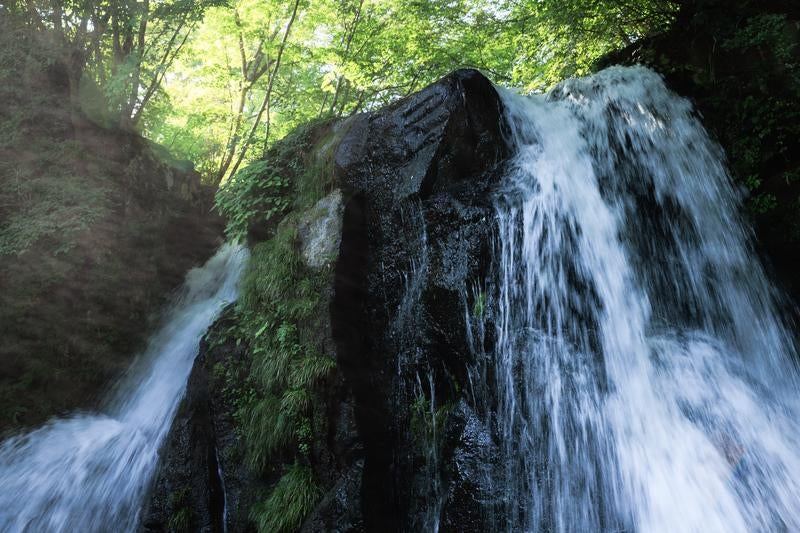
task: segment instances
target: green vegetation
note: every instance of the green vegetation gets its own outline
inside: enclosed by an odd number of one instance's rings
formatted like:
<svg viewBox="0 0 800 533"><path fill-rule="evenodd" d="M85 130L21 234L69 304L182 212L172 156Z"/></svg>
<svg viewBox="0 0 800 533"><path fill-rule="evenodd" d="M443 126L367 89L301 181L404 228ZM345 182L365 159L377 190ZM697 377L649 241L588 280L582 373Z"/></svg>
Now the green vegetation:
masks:
<svg viewBox="0 0 800 533"><path fill-rule="evenodd" d="M171 513L168 522L169 531L179 533L191 531L192 513L190 506L186 503L190 493L188 488L184 488L170 493L168 497L168 505L171 510Z"/></svg>
<svg viewBox="0 0 800 533"><path fill-rule="evenodd" d="M0 225L0 255L20 255L41 239L48 238L55 254L65 253L75 246L77 237L93 223L107 215L109 211L108 191L105 182L109 180L102 176L71 175L74 170L63 165L63 161L78 159L81 147L71 142L58 143L47 143L43 146L35 163L29 166L16 165L14 161L0 161L0 171L11 178L0 182L0 204L16 207Z"/></svg>
<svg viewBox="0 0 800 533"><path fill-rule="evenodd" d="M588 73L594 60L604 53L669 27L684 1L650 0L604 1L568 0L292 0L91 0L87 2L28 0L2 4L0 11L15 18L20 39L35 38L46 44L49 59L63 70L73 111L82 111L102 124L135 130L169 148L178 158L191 160L209 183L217 184L225 181L297 126L310 121L343 116L385 105L426 85L458 67L480 68L500 83L541 91L566 76Z"/></svg>
<svg viewBox="0 0 800 533"><path fill-rule="evenodd" d="M292 531L299 526L320 495L312 453L321 432L314 415L337 368L323 347L331 269L309 269L299 251L298 221L333 187L332 157L352 114L375 109L413 92L457 68L479 68L497 83L540 92L567 77L589 73L603 55L628 46L661 72L689 79L728 153L735 176L751 190L750 209L757 216L781 210L792 214L782 222L800 241L800 162L796 146L800 135L800 64L796 20L743 0L724 10L722 0L74 0L13 0L0 5L0 255L3 275L14 287L0 303L0 331L21 341L1 348L0 419L23 422L31 409L16 398L41 395L39 417L57 410L46 390L53 375L71 384L76 371L99 386L123 365L106 354L130 352L136 338L131 323L145 323L145 317L124 315L126 301L158 302L148 284L156 260L139 252L166 246L155 241L167 222L149 216L145 203L159 203L154 193L134 202L133 189L162 190L135 180L155 172L156 161L142 162L132 148L109 163L101 141L92 147L81 135L131 144L137 133L159 143L217 188L215 209L226 218L228 238L250 243L252 254L230 325L212 344L232 340L246 348L245 361L220 363L214 369L234 407L243 462L264 479L276 481L251 513L261 531ZM43 302L60 301L46 320L57 323L76 296L55 291L82 277L98 311L68 327L89 331L83 336L55 330L39 344L41 325L25 321L34 311L43 318ZM434 427L442 427L450 406L435 407L421 394L410 408L414 438L431 440ZM668 57L655 51L654 36L673 33L680 42L669 43L675 51L698 36L696 48ZM186 530L192 521L178 493L169 527ZM487 295L480 290L471 304L474 319L484 319ZM90 227L99 227L92 240L86 238ZM137 283L121 283L133 272ZM735 60L748 68L728 68ZM118 253L124 240L128 254Z"/></svg>
<svg viewBox="0 0 800 533"><path fill-rule="evenodd" d="M320 496L320 492L316 485L311 467L295 464L290 466L267 498L261 503L255 506L252 514L260 532L288 533L297 530Z"/></svg>
<svg viewBox="0 0 800 533"><path fill-rule="evenodd" d="M273 238L255 246L243 281L238 313L240 329L238 335L247 342L252 359L250 377L259 393L255 401L243 408L242 419L246 436L248 462L256 469L265 467L270 455L293 444L302 449L309 444L303 440L303 426L308 423L311 388L335 366L331 359L318 353L317 347L300 335L299 329L312 319L319 305L325 279L323 275L310 272L302 262L296 250L294 229L288 224L281 226Z"/></svg>
<svg viewBox="0 0 800 533"><path fill-rule="evenodd" d="M218 365L213 373L226 381L226 392L236 409L235 418L245 463L255 472L269 477L280 474L277 483L251 511L260 531L293 531L316 503L321 491L313 472L311 455L314 441L321 429L314 427L314 407L327 379L335 369L335 360L323 351L323 321L327 320L327 293L331 269L313 270L305 264L300 254L297 230L298 220L326 193L332 178L331 155L337 140L333 123L313 123L297 130L271 147L265 160L252 163L240 171L219 190L216 207L228 218L228 236L234 239L246 239L249 228L255 226L267 231L263 241L252 244L251 257L241 283L240 296L233 312L233 324L210 342L216 346L230 339L247 347L246 383L233 386L239 369Z"/></svg>
<svg viewBox="0 0 800 533"><path fill-rule="evenodd" d="M216 208L227 218L227 235L234 240L242 240L246 237L248 228L254 224L272 226L292 209L301 209L309 207L323 195L330 180L324 178L330 174L330 160L333 150L331 135L326 136L327 142L319 142L318 138L332 128L328 121L310 123L297 128L280 142L270 147L262 160L255 161L239 171L229 180L221 186L216 196ZM322 153L309 153L310 148L322 144Z"/></svg>
<svg viewBox="0 0 800 533"><path fill-rule="evenodd" d="M798 21L784 13L772 11L757 3L736 0L723 4L717 0L705 0L697 3L698 9L686 15L681 25L676 25L666 33L637 44L635 58L666 74L683 92L692 97L704 116L705 124L719 140L726 152L734 178L748 190L746 206L755 220L785 230L783 242L800 242L800 162L797 156L800 136L800 40Z"/></svg>
<svg viewBox="0 0 800 533"><path fill-rule="evenodd" d="M795 152L800 134L800 72L800 59L796 54L797 41L792 39L788 29L792 26L782 14L762 14L753 17L730 33L728 38L722 41L722 48L727 52L758 63L757 74L746 80L720 80L718 94L711 102L720 114L727 113L722 132L734 172L752 192L748 207L757 214L765 214L780 207L774 183L764 183L771 177L785 186L800 185L800 163ZM785 207L793 211L790 229L795 239L800 239L800 211L794 205ZM763 171L769 168L776 169L780 176L771 176ZM780 194L786 202L786 194Z"/></svg>
<svg viewBox="0 0 800 533"><path fill-rule="evenodd" d="M487 300L487 295L485 291L481 290L476 294L473 306L473 317L477 319L482 319L486 308Z"/></svg>
<svg viewBox="0 0 800 533"><path fill-rule="evenodd" d="M439 446L443 437L443 429L449 415L453 409L453 405L446 403L435 408L431 405L431 401L423 394L419 393L411 405L410 430L415 439L426 446L434 445Z"/></svg>
<svg viewBox="0 0 800 533"><path fill-rule="evenodd" d="M236 311L237 326L234 334L237 341L246 343L250 359L247 383L236 402L237 407L236 418L247 464L256 472L265 472L287 459L295 463L280 479L270 495L254 509L254 516L261 531L287 531L296 527L315 502L319 491L309 464L313 436L312 425L313 397L319 386L335 367L335 360L321 353L311 323L324 311L322 296L326 279L325 273L311 272L302 262L297 251L295 231L289 220L280 225L272 238L255 246L242 283L241 294Z"/></svg>

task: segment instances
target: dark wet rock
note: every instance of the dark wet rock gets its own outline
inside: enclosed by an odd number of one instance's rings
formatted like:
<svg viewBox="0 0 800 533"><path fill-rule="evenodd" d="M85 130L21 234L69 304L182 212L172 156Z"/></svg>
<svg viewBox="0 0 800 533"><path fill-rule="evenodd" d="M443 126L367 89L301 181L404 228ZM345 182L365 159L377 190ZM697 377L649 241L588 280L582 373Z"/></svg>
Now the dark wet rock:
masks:
<svg viewBox="0 0 800 533"><path fill-rule="evenodd" d="M504 466L498 462L501 455L489 428L463 399L450 417L447 438L451 439L452 455L447 464L446 474L448 489L446 502L442 514L440 532L475 532L492 530L494 514L502 508L502 488L493 484L497 470Z"/></svg>
<svg viewBox="0 0 800 533"><path fill-rule="evenodd" d="M208 375L204 364L198 360L191 373L188 383L188 393L182 401L168 439L162 451L165 460L153 489L154 498L143 525L144 531L152 532L169 531L193 531L214 532L221 531L221 524L216 523L221 516L219 487L216 469L214 431L208 401Z"/></svg>
<svg viewBox="0 0 800 533"><path fill-rule="evenodd" d="M188 382L186 395L182 401L166 442L161 451L160 467L144 514L143 531L158 532L205 531L211 533L256 531L249 518L250 510L264 484L245 467L242 460L241 443L235 431L234 415L236 408L229 390L243 385L246 377L242 372L241 360L245 357L244 347L228 342L213 346L203 340ZM231 326L231 307L210 329L219 331Z"/></svg>
<svg viewBox="0 0 800 533"><path fill-rule="evenodd" d="M361 511L361 498L363 467L363 460L358 460L336 480L332 488L328 490L321 501L302 526L300 531L304 533L312 533L324 531L335 533L359 533L365 531Z"/></svg>
<svg viewBox="0 0 800 533"><path fill-rule="evenodd" d="M467 289L485 279L493 220L490 194L509 150L503 139L502 105L494 88L478 71L462 70L380 112L358 117L336 152L337 175L351 199L346 208L340 259L337 268L337 287L331 310L341 370L354 393L356 422L364 444L364 466L361 504L367 531L395 531L425 528L424 517L431 515L429 496L419 497L414 488L432 484L431 476L443 479L445 465L433 464L426 446L440 447L438 442L427 444L411 434L412 404L433 401L435 409L459 402L466 379L466 369L472 357L466 342L465 319L469 306Z"/></svg>

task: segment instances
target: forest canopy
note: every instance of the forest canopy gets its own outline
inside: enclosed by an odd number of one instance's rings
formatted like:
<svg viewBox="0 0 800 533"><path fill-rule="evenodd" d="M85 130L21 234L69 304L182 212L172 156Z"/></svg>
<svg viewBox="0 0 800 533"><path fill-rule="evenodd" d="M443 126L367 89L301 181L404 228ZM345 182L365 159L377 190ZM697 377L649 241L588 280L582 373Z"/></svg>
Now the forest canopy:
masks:
<svg viewBox="0 0 800 533"><path fill-rule="evenodd" d="M22 0L0 5L0 13L17 21L20 28L36 36L68 73L71 104L104 125L135 130L170 149L178 158L192 160L207 182L217 185L300 123L372 109L411 93L458 67L479 68L499 83L531 91L543 90L565 77L585 74L599 56L669 27L686 2L659 0L313 0Z"/></svg>

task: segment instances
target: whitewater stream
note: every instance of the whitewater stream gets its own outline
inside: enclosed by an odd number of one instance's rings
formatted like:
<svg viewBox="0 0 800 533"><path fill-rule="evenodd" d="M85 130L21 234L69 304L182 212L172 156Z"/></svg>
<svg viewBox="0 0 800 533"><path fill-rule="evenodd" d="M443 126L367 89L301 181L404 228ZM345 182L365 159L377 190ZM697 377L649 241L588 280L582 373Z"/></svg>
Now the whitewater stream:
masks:
<svg viewBox="0 0 800 533"><path fill-rule="evenodd" d="M733 188L721 149L710 140L688 102L668 91L660 77L648 69L614 67L588 78L566 81L548 94L525 97L503 91L509 138L516 152L497 202L494 348L486 375L496 398L495 423L502 437L504 467L496 480L505 491L501 525L506 531L625 532L719 532L800 531L800 420L796 350L791 327L781 317L782 298L771 285L753 251L751 233L740 217L740 193Z"/></svg>
<svg viewBox="0 0 800 533"><path fill-rule="evenodd" d="M163 325L151 338L146 349L108 399L108 408L101 413L81 414L49 422L39 429L11 438L0 445L0 532L67 532L74 533L135 531L139 523L143 502L157 467L159 449L168 433L186 384L201 338L226 304L235 301L237 282L247 258L247 250L226 244L202 267L189 272L183 287L164 319Z"/></svg>

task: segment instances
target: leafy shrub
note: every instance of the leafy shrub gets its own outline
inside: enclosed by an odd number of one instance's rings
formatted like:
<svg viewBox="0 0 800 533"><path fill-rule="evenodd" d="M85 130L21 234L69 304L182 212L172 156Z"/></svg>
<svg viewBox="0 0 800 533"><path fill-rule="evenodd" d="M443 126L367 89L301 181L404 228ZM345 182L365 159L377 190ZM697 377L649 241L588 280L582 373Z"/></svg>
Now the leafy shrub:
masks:
<svg viewBox="0 0 800 533"><path fill-rule="evenodd" d="M723 48L730 49L743 49L764 46L768 47L772 54L780 61L787 62L791 61L793 45L785 32L787 20L784 14L763 13L750 18L742 27L738 29L727 39L722 44Z"/></svg>
<svg viewBox="0 0 800 533"><path fill-rule="evenodd" d="M289 183L288 179L281 176L271 164L266 161L256 161L236 173L225 185L221 187L216 196L216 205L220 212L227 217L227 233L232 240L241 241L246 236L249 225L255 222L267 223L272 220L285 214L290 202L286 194Z"/></svg>
<svg viewBox="0 0 800 533"><path fill-rule="evenodd" d="M270 148L265 154L263 159L252 163L237 172L234 176L221 186L216 196L216 206L220 213L228 219L227 232L231 239L240 241L246 237L248 228L254 224L275 225L293 208L307 207L322 196L326 173L322 169L331 162L314 152L314 139L327 130L328 122L312 122L296 129ZM333 143L322 143L332 153Z"/></svg>

